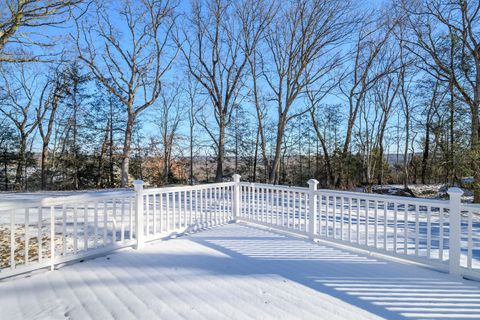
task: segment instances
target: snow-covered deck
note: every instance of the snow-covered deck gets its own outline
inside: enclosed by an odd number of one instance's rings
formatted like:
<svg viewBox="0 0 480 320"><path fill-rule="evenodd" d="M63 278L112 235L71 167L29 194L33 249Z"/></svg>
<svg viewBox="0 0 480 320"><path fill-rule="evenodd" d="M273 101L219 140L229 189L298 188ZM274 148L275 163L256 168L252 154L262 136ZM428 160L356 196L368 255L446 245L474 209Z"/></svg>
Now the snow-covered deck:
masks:
<svg viewBox="0 0 480 320"><path fill-rule="evenodd" d="M0 282L0 319L176 319L180 318L195 319L363 319L384 318L393 319L416 318L480 318L480 288L478 282L462 280L418 266L389 261L332 247L242 224L230 224L170 240L151 242L140 250L126 249L98 258L65 266L53 272L43 272L21 279L8 279Z"/></svg>

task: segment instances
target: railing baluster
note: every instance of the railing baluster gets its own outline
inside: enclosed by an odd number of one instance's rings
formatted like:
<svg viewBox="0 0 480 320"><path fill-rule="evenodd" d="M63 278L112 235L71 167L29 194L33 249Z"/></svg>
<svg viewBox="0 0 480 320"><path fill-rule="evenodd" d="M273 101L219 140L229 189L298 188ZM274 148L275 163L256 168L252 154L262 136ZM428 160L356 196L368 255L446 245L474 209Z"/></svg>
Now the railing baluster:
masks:
<svg viewBox="0 0 480 320"><path fill-rule="evenodd" d="M419 239L420 235L419 224L420 206L418 206L415 211L415 255L418 256L419 256Z"/></svg>
<svg viewBox="0 0 480 320"><path fill-rule="evenodd" d="M195 195L195 225L198 225L199 224L198 217L198 191L196 190L194 191Z"/></svg>
<svg viewBox="0 0 480 320"><path fill-rule="evenodd" d="M168 193L165 193L166 203L165 223L165 230L166 232L170 231L170 197L171 193L170 192L166 192Z"/></svg>
<svg viewBox="0 0 480 320"><path fill-rule="evenodd" d="M13 210L10 210L10 269L15 269L15 249L16 245L15 240L15 232L16 234L15 225L15 209L11 209Z"/></svg>
<svg viewBox="0 0 480 320"><path fill-rule="evenodd" d="M37 220L38 228L37 240L38 242L38 262L41 262L42 260L42 229L43 221L42 214L43 209L40 205L38 208L38 222Z"/></svg>
<svg viewBox="0 0 480 320"><path fill-rule="evenodd" d="M409 206L406 202L404 205L404 254L407 255L408 253L408 237L409 213L408 215L409 210Z"/></svg>
<svg viewBox="0 0 480 320"><path fill-rule="evenodd" d="M383 242L383 249L386 251L388 251L387 242L388 244L388 207L389 203L386 201L384 201L384 213L383 232L384 237Z"/></svg>
<svg viewBox="0 0 480 320"><path fill-rule="evenodd" d="M294 229L299 229L299 225L300 223L299 218L299 214L297 217L297 212L296 208L297 204L296 202L297 193L295 192L293 192L293 207L294 225ZM297 220L298 218L298 222Z"/></svg>
<svg viewBox="0 0 480 320"><path fill-rule="evenodd" d="M360 244L360 209L361 203L360 198L357 198L356 201L357 206L356 215L356 243L359 244Z"/></svg>
<svg viewBox="0 0 480 320"><path fill-rule="evenodd" d="M98 246L98 203L99 202L95 201L94 206L94 248L97 248Z"/></svg>
<svg viewBox="0 0 480 320"><path fill-rule="evenodd" d="M177 192L172 192L172 219L173 223L172 230L176 230L177 228L178 221L177 212L179 212L177 205L177 196L178 193L178 199L180 196L181 195ZM178 200L180 200L179 198Z"/></svg>
<svg viewBox="0 0 480 320"><path fill-rule="evenodd" d="M337 196L333 196L333 208L332 212L333 224L333 238L336 239L337 237L337 228L336 224L337 216L336 212L337 210Z"/></svg>
<svg viewBox="0 0 480 320"><path fill-rule="evenodd" d="M220 209L219 204L220 206L219 197L219 188L215 187L214 190L214 208L215 218L214 218L216 226L220 224Z"/></svg>
<svg viewBox="0 0 480 320"><path fill-rule="evenodd" d="M54 270L55 258L55 208L54 206L50 206L50 270L52 271Z"/></svg>
<svg viewBox="0 0 480 320"><path fill-rule="evenodd" d="M374 206L374 247L377 248L378 248L378 203L376 200L373 202Z"/></svg>
<svg viewBox="0 0 480 320"><path fill-rule="evenodd" d="M122 199L121 202L121 240L124 244L125 242L125 199Z"/></svg>
<svg viewBox="0 0 480 320"><path fill-rule="evenodd" d="M29 208L26 208L25 211L25 247L24 257L25 265L29 265L29 229L30 225L29 212Z"/></svg>
<svg viewBox="0 0 480 320"><path fill-rule="evenodd" d="M84 207L83 231L84 245L84 249L85 251L88 250L88 203L86 203Z"/></svg>
<svg viewBox="0 0 480 320"><path fill-rule="evenodd" d="M153 223L153 234L157 234L157 202L156 200L157 194L153 194L152 196L153 214L152 225Z"/></svg>
<svg viewBox="0 0 480 320"><path fill-rule="evenodd" d="M326 237L329 237L330 233L329 228L329 202L330 196L328 195L326 195L326 199L325 216L325 223L326 233Z"/></svg>
<svg viewBox="0 0 480 320"><path fill-rule="evenodd" d="M444 244L443 246L444 228L444 213L443 208L439 208L439 251L439 258L442 262L443 260L443 250Z"/></svg>
<svg viewBox="0 0 480 320"><path fill-rule="evenodd" d="M262 195L261 199L262 207L262 222L267 222L267 218L266 207L267 203L266 202L266 188L262 188Z"/></svg>
<svg viewBox="0 0 480 320"><path fill-rule="evenodd" d="M472 211L469 210L467 213L468 217L467 234L467 267L468 269L472 269L472 265L473 247L473 225L472 221L473 219L473 215Z"/></svg>
<svg viewBox="0 0 480 320"><path fill-rule="evenodd" d="M397 203L394 203L394 232L394 237L393 250L396 254L397 252L397 220L398 210L397 212L398 207Z"/></svg>
<svg viewBox="0 0 480 320"><path fill-rule="evenodd" d="M340 240L344 240L344 199L342 195L340 198L340 234Z"/></svg>
<svg viewBox="0 0 480 320"><path fill-rule="evenodd" d="M350 197L348 197L348 241L351 242L352 230L352 198Z"/></svg>
<svg viewBox="0 0 480 320"><path fill-rule="evenodd" d="M113 199L112 200L112 243L115 243L116 241L116 222L117 214L116 210L117 202L115 198Z"/></svg>
<svg viewBox="0 0 480 320"><path fill-rule="evenodd" d="M74 246L73 250L74 254L77 254L78 246L78 230L77 226L78 210L77 205L74 205L73 216L73 221L74 225L73 227L74 241L73 246Z"/></svg>
<svg viewBox="0 0 480 320"><path fill-rule="evenodd" d="M365 245L368 246L369 246L369 210L370 200L365 200L365 213L364 217L365 239Z"/></svg>
<svg viewBox="0 0 480 320"><path fill-rule="evenodd" d="M145 206L144 215L145 219L144 222L146 230L146 236L148 237L150 234L150 205L149 200L150 196L147 194L146 196L145 194Z"/></svg>
<svg viewBox="0 0 480 320"><path fill-rule="evenodd" d="M427 208L427 258L431 258L431 218L431 208L429 205Z"/></svg>
<svg viewBox="0 0 480 320"><path fill-rule="evenodd" d="M129 240L132 240L133 238L133 229L134 231L133 225L134 213L134 209L133 211L135 201L134 197L130 197L129 206Z"/></svg>
<svg viewBox="0 0 480 320"><path fill-rule="evenodd" d="M103 245L106 246L107 242L108 224L108 213L107 200L104 200L104 207L103 214L104 218L103 223Z"/></svg>
<svg viewBox="0 0 480 320"><path fill-rule="evenodd" d="M67 215L66 204L63 204L62 207L62 236L63 256L66 256L67 244L66 240L67 240L66 234L67 232Z"/></svg>

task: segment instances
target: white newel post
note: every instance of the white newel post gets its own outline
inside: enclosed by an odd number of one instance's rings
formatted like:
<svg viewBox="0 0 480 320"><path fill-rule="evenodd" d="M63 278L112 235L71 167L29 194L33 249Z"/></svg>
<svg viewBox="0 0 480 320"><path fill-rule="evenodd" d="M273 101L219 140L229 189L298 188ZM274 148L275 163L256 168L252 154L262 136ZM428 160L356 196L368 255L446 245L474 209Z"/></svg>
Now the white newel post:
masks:
<svg viewBox="0 0 480 320"><path fill-rule="evenodd" d="M449 246L449 272L450 274L459 276L461 273L460 261L461 251L461 196L463 195L463 191L460 188L454 187L448 189L447 193L449 194L449 202L450 218L449 223L450 227Z"/></svg>
<svg viewBox="0 0 480 320"><path fill-rule="evenodd" d="M137 241L136 249L141 248L144 242L144 214L143 209L144 205L143 196L143 190L144 182L141 180L136 180L132 183L134 184L134 189L136 193L135 200L135 237Z"/></svg>
<svg viewBox="0 0 480 320"><path fill-rule="evenodd" d="M238 216L239 218L241 205L240 200L240 180L241 176L239 174L235 174L233 175L234 187L233 208L233 219L235 223Z"/></svg>
<svg viewBox="0 0 480 320"><path fill-rule="evenodd" d="M309 186L309 216L308 229L309 237L313 239L315 236L317 232L317 205L316 196L317 186L319 182L315 179L311 179L307 182Z"/></svg>

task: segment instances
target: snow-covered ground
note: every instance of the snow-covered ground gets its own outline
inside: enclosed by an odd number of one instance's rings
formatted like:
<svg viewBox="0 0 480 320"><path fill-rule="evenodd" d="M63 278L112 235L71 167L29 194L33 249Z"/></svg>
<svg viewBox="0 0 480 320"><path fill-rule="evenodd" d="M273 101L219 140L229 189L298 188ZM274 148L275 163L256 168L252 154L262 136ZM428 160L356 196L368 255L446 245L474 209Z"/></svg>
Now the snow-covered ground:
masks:
<svg viewBox="0 0 480 320"><path fill-rule="evenodd" d="M416 266L387 261L243 225L233 224L167 241L154 242L139 250L128 249L92 260L67 266L52 272L45 272L21 279L0 281L0 319L179 319L371 319L386 318L390 319L447 318L456 319L480 317L480 288L477 282L459 280L444 274Z"/></svg>
<svg viewBox="0 0 480 320"><path fill-rule="evenodd" d="M433 199L448 199L447 193L448 187L444 184L425 184L427 185L419 184L411 185L408 186L408 187L415 197ZM405 194L403 185L391 184L393 185L377 185L372 188L373 192L382 194L391 195L403 195ZM471 190L464 188L461 189L465 192L462 197L462 202L473 203L473 193ZM361 192L364 190L355 190Z"/></svg>

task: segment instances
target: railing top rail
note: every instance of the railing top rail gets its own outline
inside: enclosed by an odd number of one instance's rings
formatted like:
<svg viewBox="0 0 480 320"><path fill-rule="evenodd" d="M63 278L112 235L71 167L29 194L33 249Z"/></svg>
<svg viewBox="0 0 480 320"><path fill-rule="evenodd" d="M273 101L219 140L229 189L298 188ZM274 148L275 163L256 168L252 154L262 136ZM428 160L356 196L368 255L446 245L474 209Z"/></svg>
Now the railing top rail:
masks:
<svg viewBox="0 0 480 320"><path fill-rule="evenodd" d="M334 190L328 189L318 189L316 192L319 194L331 194L335 195L355 198L359 198L373 200L387 201L403 203L417 203L420 205L435 205L441 207L445 207L449 205L449 201L445 200L406 197L390 195L385 195L368 193L345 191Z"/></svg>
<svg viewBox="0 0 480 320"><path fill-rule="evenodd" d="M76 195L49 195L42 197L39 194L39 197L34 199L9 199L0 201L0 211L6 211L6 210L53 206L66 204L85 203L97 202L104 200L131 197L135 195L135 192L131 190L123 190L121 191L91 192L83 192Z"/></svg>
<svg viewBox="0 0 480 320"><path fill-rule="evenodd" d="M219 187L224 187L233 186L236 184L233 182L224 182L222 183L204 184L189 186L164 187L158 188L153 188L145 189L143 190L143 194L148 194L146 195L154 194L184 191L191 191L209 189Z"/></svg>
<svg viewBox="0 0 480 320"><path fill-rule="evenodd" d="M480 212L480 204L463 203L462 202L461 209L464 210L473 210L479 212Z"/></svg>
<svg viewBox="0 0 480 320"><path fill-rule="evenodd" d="M310 188L302 187L294 187L282 185L278 185L259 183L245 182L241 182L240 185L243 186L254 186L282 190L288 191L303 192L308 192Z"/></svg>

